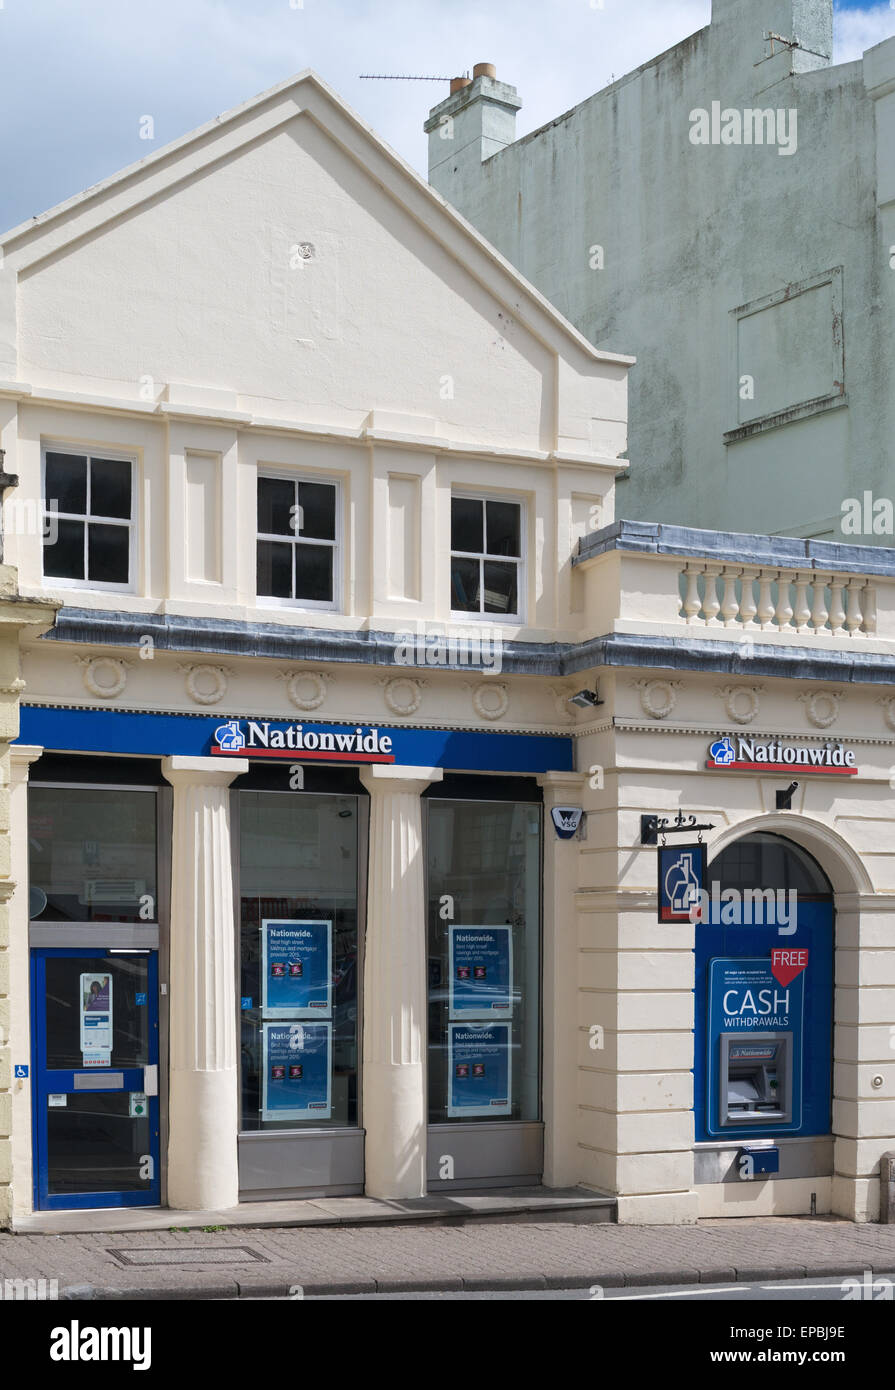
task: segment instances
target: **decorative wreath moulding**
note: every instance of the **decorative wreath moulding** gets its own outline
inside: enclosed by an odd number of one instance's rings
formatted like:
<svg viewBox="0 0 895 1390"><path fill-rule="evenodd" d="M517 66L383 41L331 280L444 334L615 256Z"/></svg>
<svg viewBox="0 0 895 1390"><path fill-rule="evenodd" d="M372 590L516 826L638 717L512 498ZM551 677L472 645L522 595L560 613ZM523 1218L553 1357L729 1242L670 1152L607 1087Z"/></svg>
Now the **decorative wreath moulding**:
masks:
<svg viewBox="0 0 895 1390"><path fill-rule="evenodd" d="M835 721L839 714L840 703L843 697L843 693L825 690L803 693L798 699L805 705L805 711L808 721L816 727L825 729L831 726Z"/></svg>
<svg viewBox="0 0 895 1390"><path fill-rule="evenodd" d="M489 720L497 720L505 715L509 707L510 702L507 684L488 681L484 681L471 687L472 701L475 712L482 718Z"/></svg>
<svg viewBox="0 0 895 1390"><path fill-rule="evenodd" d="M203 705L211 705L220 701L228 690L228 669L220 666L210 665L196 665L179 668L185 672L185 684L187 692L194 702Z"/></svg>
<svg viewBox="0 0 895 1390"><path fill-rule="evenodd" d="M398 677L378 682L383 686L384 701L393 714L401 716L408 716L417 712L422 702L422 688L428 683L416 677Z"/></svg>
<svg viewBox="0 0 895 1390"><path fill-rule="evenodd" d="M885 723L889 729L895 731L895 696L881 697L877 702L883 707L883 714Z"/></svg>
<svg viewBox="0 0 895 1390"><path fill-rule="evenodd" d="M293 705L306 712L310 712L320 707L327 698L327 686L334 678L328 673L299 670L282 672L279 678L285 680L287 694Z"/></svg>
<svg viewBox="0 0 895 1390"><path fill-rule="evenodd" d="M662 680L638 681L634 683L639 692L641 706L645 714L656 720L667 718L675 709L677 702L677 691L682 685L681 681Z"/></svg>
<svg viewBox="0 0 895 1390"><path fill-rule="evenodd" d="M89 693L99 698L112 699L121 694L125 688L127 681L127 668L131 663L126 660L108 657L77 658L83 669L82 674L84 684Z"/></svg>
<svg viewBox="0 0 895 1390"><path fill-rule="evenodd" d="M744 725L752 722L758 713L760 706L760 696L765 688L761 686L728 686L716 690L717 695L723 700L727 716L733 722Z"/></svg>

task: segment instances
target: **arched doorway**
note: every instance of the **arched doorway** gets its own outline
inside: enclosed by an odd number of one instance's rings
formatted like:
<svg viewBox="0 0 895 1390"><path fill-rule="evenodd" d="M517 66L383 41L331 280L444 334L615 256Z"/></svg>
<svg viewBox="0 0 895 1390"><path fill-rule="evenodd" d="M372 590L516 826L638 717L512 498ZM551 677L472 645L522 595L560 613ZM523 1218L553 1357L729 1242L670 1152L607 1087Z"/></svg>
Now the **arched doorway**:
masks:
<svg viewBox="0 0 895 1390"><path fill-rule="evenodd" d="M752 1142L805 1141L780 1146L780 1178L819 1176L832 1173L832 1146L815 1143L831 1134L834 928L833 885L808 850L780 834L758 830L728 844L709 865L709 904L695 930L696 977L695 1134L697 1142L736 1150L731 1160L715 1165L715 1181L739 1181L735 1154Z"/></svg>

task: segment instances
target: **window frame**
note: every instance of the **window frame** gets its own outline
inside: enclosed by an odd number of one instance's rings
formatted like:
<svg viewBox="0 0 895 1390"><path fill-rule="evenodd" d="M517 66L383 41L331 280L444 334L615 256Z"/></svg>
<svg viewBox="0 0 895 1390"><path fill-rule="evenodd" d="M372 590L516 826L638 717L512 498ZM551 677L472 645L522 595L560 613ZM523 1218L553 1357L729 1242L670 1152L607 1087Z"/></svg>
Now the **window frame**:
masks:
<svg viewBox="0 0 895 1390"><path fill-rule="evenodd" d="M260 607L301 611L342 612L342 563L343 515L342 480L323 473L299 471L260 464L256 468L254 520L254 535L255 603ZM333 597L331 601L290 598L259 594L257 589L258 547L261 540L289 544L295 547L302 544L330 547L333 553ZM330 541L322 538L301 538L296 532L292 536L260 532L258 528L258 502L259 484L264 479L291 482L296 488L296 502L298 506L297 485L302 482L317 483L332 487L335 491L334 540ZM293 581L295 577L295 557L293 551Z"/></svg>
<svg viewBox="0 0 895 1390"><path fill-rule="evenodd" d="M103 592L136 593L138 509L138 456L131 448L117 450L106 446L94 448L63 441L43 439L41 443L41 501L45 519L78 521L84 523L84 545L85 579L79 579L48 575L45 570L45 547L43 537L40 538L41 569L42 583L45 588L61 588ZM88 496L90 487L90 462L93 458L130 464L131 498L131 515L129 520L93 515L89 510L83 514L71 513L56 510L50 511L48 505L46 478L48 453L65 453L86 459L88 464ZM88 528L91 523L126 527L128 532L128 582L94 581L88 578Z"/></svg>
<svg viewBox="0 0 895 1390"><path fill-rule="evenodd" d="M486 550L481 553L454 551L449 537L449 562L451 566L454 558L478 560L482 567L486 561L515 563L517 567L517 604L515 612L506 614L486 612L482 606L478 612L450 608L451 621L460 622L468 621L486 623L524 624L526 620L527 544L527 509L525 499L517 494L488 492L484 493L452 488L450 493L451 511L449 524L452 528L452 508L454 500L473 500L483 503L483 542L487 545L487 514L485 508L488 501L507 503L519 507L519 546L520 552L519 557L491 555ZM482 578L480 586L480 604L484 606L484 578L483 567L480 571ZM452 603L453 592L449 596Z"/></svg>

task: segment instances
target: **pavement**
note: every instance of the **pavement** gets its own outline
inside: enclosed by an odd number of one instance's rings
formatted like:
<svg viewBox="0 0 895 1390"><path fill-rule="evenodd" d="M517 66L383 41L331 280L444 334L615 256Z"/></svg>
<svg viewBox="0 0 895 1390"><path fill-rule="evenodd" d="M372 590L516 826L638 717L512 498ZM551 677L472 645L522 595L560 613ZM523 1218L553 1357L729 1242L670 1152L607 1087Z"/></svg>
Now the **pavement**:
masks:
<svg viewBox="0 0 895 1390"><path fill-rule="evenodd" d="M292 1298L328 1294L555 1289L712 1283L891 1273L895 1270L895 1226L857 1225L831 1217L715 1219L688 1226L642 1227L578 1221L570 1211L567 1220L543 1222L394 1223L361 1226L239 1227L47 1234L0 1234L0 1291L5 1299L28 1296L13 1280L49 1280L43 1296L67 1299L215 1299Z"/></svg>

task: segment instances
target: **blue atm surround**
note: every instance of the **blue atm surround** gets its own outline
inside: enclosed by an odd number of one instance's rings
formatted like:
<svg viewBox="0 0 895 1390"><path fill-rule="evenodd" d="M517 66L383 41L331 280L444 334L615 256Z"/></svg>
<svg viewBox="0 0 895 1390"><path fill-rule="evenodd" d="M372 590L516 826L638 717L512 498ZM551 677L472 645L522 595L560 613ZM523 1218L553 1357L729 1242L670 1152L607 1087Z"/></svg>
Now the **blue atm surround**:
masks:
<svg viewBox="0 0 895 1390"><path fill-rule="evenodd" d="M696 1141L747 1143L752 1139L830 1134L831 1124L833 1005L833 902L798 900L795 934L780 936L778 925L721 924L714 906L708 922L695 925L696 970L694 1096ZM719 1115L720 1038L725 1026L718 997L718 985L734 983L723 962L742 965L744 984L750 974L760 988L769 982L781 995L787 991L770 977L771 953L776 948L809 950L808 966L789 986L789 1028L758 1012L755 1030L736 1031L745 1044L764 1033L792 1033L792 1118L786 1122L754 1120L739 1126L720 1124ZM715 1008L709 1010L713 975L715 983Z"/></svg>

